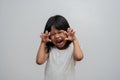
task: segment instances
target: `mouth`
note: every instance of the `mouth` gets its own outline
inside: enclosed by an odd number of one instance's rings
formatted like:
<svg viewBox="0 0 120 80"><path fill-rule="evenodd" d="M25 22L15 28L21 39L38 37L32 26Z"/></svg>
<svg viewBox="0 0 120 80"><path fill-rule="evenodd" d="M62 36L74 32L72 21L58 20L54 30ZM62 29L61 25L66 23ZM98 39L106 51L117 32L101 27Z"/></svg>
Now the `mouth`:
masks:
<svg viewBox="0 0 120 80"><path fill-rule="evenodd" d="M64 45L64 40L63 39L59 39L57 40L56 41L56 46L62 48Z"/></svg>

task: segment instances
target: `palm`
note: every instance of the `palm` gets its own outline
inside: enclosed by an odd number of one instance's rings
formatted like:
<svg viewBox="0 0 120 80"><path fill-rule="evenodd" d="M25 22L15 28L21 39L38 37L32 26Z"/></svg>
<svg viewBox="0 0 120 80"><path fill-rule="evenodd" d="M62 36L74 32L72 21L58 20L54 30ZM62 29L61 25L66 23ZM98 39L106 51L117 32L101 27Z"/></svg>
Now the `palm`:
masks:
<svg viewBox="0 0 120 80"><path fill-rule="evenodd" d="M49 34L47 30L45 33L41 33L41 36L40 36L43 42L50 42L52 40L49 39L50 33Z"/></svg>
<svg viewBox="0 0 120 80"><path fill-rule="evenodd" d="M67 32L67 36L69 36L65 39L68 40L73 41L75 38L75 31L72 30L74 29L68 28Z"/></svg>

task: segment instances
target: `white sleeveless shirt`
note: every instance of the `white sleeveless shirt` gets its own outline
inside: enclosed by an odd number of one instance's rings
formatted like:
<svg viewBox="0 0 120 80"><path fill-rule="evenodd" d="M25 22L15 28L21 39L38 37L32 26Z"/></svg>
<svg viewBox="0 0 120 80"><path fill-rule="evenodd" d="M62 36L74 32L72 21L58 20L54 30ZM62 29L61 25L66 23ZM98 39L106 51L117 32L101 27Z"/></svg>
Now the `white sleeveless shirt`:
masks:
<svg viewBox="0 0 120 80"><path fill-rule="evenodd" d="M67 49L61 50L60 50L56 48L52 48L49 54L49 56L48 60L46 64L45 73L45 80L75 80L75 75L74 77L75 73L75 61L73 57L73 44L71 43L69 47Z"/></svg>

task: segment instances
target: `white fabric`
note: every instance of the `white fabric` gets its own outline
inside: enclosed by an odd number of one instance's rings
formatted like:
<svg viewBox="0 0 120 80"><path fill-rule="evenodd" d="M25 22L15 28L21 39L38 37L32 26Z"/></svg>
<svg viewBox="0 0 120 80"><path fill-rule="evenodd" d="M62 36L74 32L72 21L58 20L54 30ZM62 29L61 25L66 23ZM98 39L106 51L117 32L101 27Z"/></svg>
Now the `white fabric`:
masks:
<svg viewBox="0 0 120 80"><path fill-rule="evenodd" d="M48 60L46 64L45 73L45 80L75 80L74 74L75 70L75 62L73 56L73 44L71 43L69 47L67 48L68 49L60 50L56 48L52 48L49 54L49 56Z"/></svg>

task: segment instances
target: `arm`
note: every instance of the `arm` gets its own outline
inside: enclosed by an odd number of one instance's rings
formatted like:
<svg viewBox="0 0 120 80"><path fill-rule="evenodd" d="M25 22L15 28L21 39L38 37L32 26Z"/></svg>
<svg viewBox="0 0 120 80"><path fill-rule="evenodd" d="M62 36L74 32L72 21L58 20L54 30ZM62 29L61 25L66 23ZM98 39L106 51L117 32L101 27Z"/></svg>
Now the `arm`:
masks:
<svg viewBox="0 0 120 80"><path fill-rule="evenodd" d="M42 40L41 41L40 48L39 46L38 52L36 58L36 63L39 64L43 64L48 58L48 51L46 45L46 43L51 41L49 38L50 32L49 34L47 30L45 33L41 33L41 36L40 36Z"/></svg>
<svg viewBox="0 0 120 80"><path fill-rule="evenodd" d="M42 41L41 42L40 47L39 47L36 59L36 63L38 64L42 64L47 60L48 56L46 45L46 43Z"/></svg>
<svg viewBox="0 0 120 80"><path fill-rule="evenodd" d="M75 31L72 30L74 29L68 28L67 33L66 31L67 36L66 40L69 40L73 42L73 47L74 45L73 51L73 55L75 60L78 61L82 60L83 56L82 50L81 49L79 45L79 43L75 35Z"/></svg>
<svg viewBox="0 0 120 80"><path fill-rule="evenodd" d="M77 39L74 39L73 42L74 49L73 50L74 59L77 61L79 61L83 59L83 55L82 51L80 47Z"/></svg>

